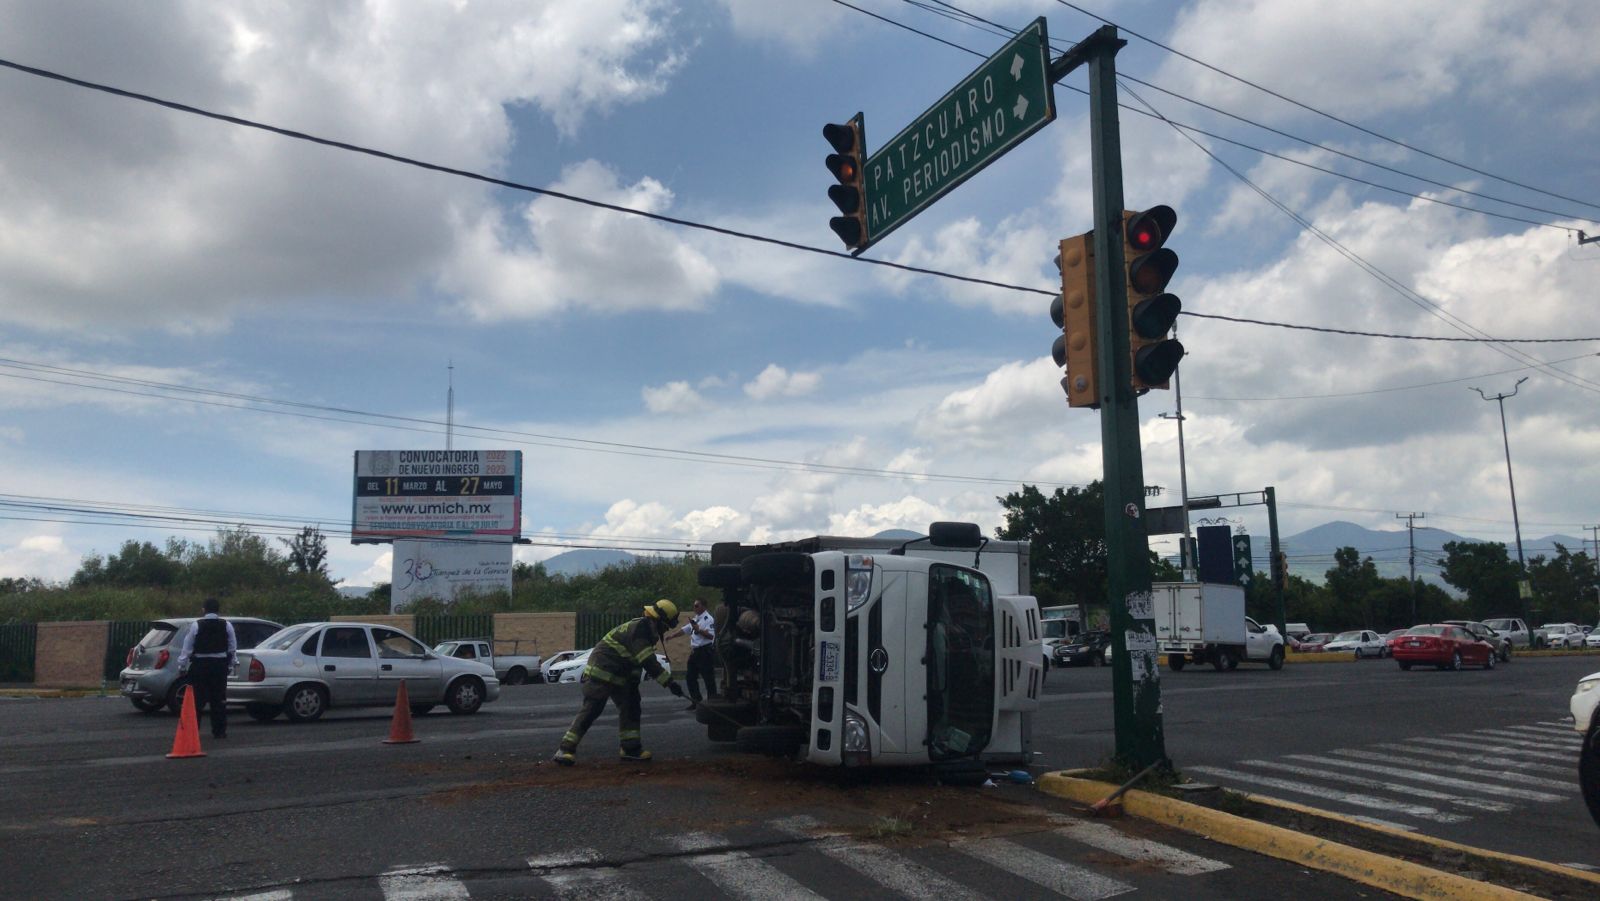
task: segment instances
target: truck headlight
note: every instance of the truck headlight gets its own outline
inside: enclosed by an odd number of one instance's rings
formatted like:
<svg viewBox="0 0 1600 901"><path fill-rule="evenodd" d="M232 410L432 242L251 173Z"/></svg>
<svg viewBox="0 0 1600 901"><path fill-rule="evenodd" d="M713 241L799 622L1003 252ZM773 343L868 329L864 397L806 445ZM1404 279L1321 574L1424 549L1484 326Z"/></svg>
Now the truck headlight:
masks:
<svg viewBox="0 0 1600 901"><path fill-rule="evenodd" d="M850 555L847 559L846 594L847 610L852 611L866 602L871 593L873 570L874 566L873 557L869 555Z"/></svg>
<svg viewBox="0 0 1600 901"><path fill-rule="evenodd" d="M870 740L866 722L860 717L854 713L846 712L844 719L842 751L848 752L870 753Z"/></svg>
<svg viewBox="0 0 1600 901"><path fill-rule="evenodd" d="M1580 694L1593 690L1600 685L1600 680L1587 680L1579 683L1576 690Z"/></svg>

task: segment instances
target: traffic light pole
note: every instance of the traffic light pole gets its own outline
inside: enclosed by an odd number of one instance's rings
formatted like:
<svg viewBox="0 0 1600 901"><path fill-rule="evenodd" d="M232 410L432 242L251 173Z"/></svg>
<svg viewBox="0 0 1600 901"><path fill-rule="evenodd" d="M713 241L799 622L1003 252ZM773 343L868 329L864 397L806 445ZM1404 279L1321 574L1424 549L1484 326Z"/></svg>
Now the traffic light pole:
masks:
<svg viewBox="0 0 1600 901"><path fill-rule="evenodd" d="M1279 533L1276 506L1275 487L1269 486L1263 489L1264 502L1268 512L1269 528L1269 574L1274 590L1278 631L1287 646L1288 636L1286 625L1285 585L1287 581L1287 568L1285 563L1282 578L1272 578L1273 561L1278 560L1280 552Z"/></svg>
<svg viewBox="0 0 1600 901"><path fill-rule="evenodd" d="M1114 26L1104 26L1074 49L1088 68L1093 173L1095 284L1099 354L1098 375L1104 479L1108 601L1111 613L1115 749L1116 760L1136 771L1167 761L1162 718L1147 533L1144 517L1144 490L1137 399L1133 391L1122 232L1124 203L1114 54L1125 44Z"/></svg>

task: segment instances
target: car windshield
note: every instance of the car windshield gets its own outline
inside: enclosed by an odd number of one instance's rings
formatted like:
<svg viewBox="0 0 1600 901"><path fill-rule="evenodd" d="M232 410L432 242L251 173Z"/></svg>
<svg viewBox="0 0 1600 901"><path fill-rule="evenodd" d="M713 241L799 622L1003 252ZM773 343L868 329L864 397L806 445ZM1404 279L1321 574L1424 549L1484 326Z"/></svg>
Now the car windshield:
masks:
<svg viewBox="0 0 1600 901"><path fill-rule="evenodd" d="M1406 634L1411 635L1436 636L1443 635L1449 631L1449 627L1445 626L1430 625L1428 626L1420 626L1411 628Z"/></svg>
<svg viewBox="0 0 1600 901"><path fill-rule="evenodd" d="M178 626L168 623L156 623L140 640L138 644L147 649L159 648L168 644L177 633Z"/></svg>
<svg viewBox="0 0 1600 901"><path fill-rule="evenodd" d="M261 643L258 647L271 650L281 650L287 648L307 632L311 627L310 623L287 627L280 630Z"/></svg>
<svg viewBox="0 0 1600 901"><path fill-rule="evenodd" d="M1341 633L1333 640L1338 641L1357 641L1362 639L1362 633L1358 631L1350 631Z"/></svg>
<svg viewBox="0 0 1600 901"><path fill-rule="evenodd" d="M1542 629L1560 631L1566 631L1566 624L1546 624L1541 627Z"/></svg>
<svg viewBox="0 0 1600 901"><path fill-rule="evenodd" d="M1404 628L1396 629L1389 632L1386 637L1393 638L1406 633L1408 630Z"/></svg>
<svg viewBox="0 0 1600 901"><path fill-rule="evenodd" d="M972 756L988 746L994 711L995 644L992 596L988 580L980 573L940 563L929 570L928 627L928 690L929 754L935 760Z"/></svg>

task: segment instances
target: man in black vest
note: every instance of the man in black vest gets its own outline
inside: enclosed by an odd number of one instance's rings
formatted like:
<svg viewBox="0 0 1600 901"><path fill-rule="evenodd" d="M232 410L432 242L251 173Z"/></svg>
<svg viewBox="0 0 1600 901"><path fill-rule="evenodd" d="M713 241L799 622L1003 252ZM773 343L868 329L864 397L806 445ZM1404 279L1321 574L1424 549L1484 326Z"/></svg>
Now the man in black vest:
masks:
<svg viewBox="0 0 1600 901"><path fill-rule="evenodd" d="M216 598L207 598L202 605L206 616L195 621L185 634L179 659L179 673L188 672L197 719L209 704L213 738L226 739L227 720L226 699L226 681L235 663L237 641L233 626L218 616L219 604Z"/></svg>

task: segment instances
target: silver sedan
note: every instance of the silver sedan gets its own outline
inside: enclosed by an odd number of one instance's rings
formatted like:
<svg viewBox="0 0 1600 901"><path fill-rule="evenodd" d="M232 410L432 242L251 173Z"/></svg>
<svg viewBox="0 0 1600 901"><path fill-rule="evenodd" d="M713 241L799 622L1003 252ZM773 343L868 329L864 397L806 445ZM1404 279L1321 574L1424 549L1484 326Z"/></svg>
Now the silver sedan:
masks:
<svg viewBox="0 0 1600 901"><path fill-rule="evenodd" d="M485 662L438 656L406 632L384 625L339 622L302 624L285 628L251 651L240 651L226 690L229 704L243 704L250 717L264 723L282 714L295 723L316 720L331 707L382 707L395 705L400 684L405 684L411 712L421 716L442 702L456 714L474 714L483 703L499 698L500 683Z"/></svg>

